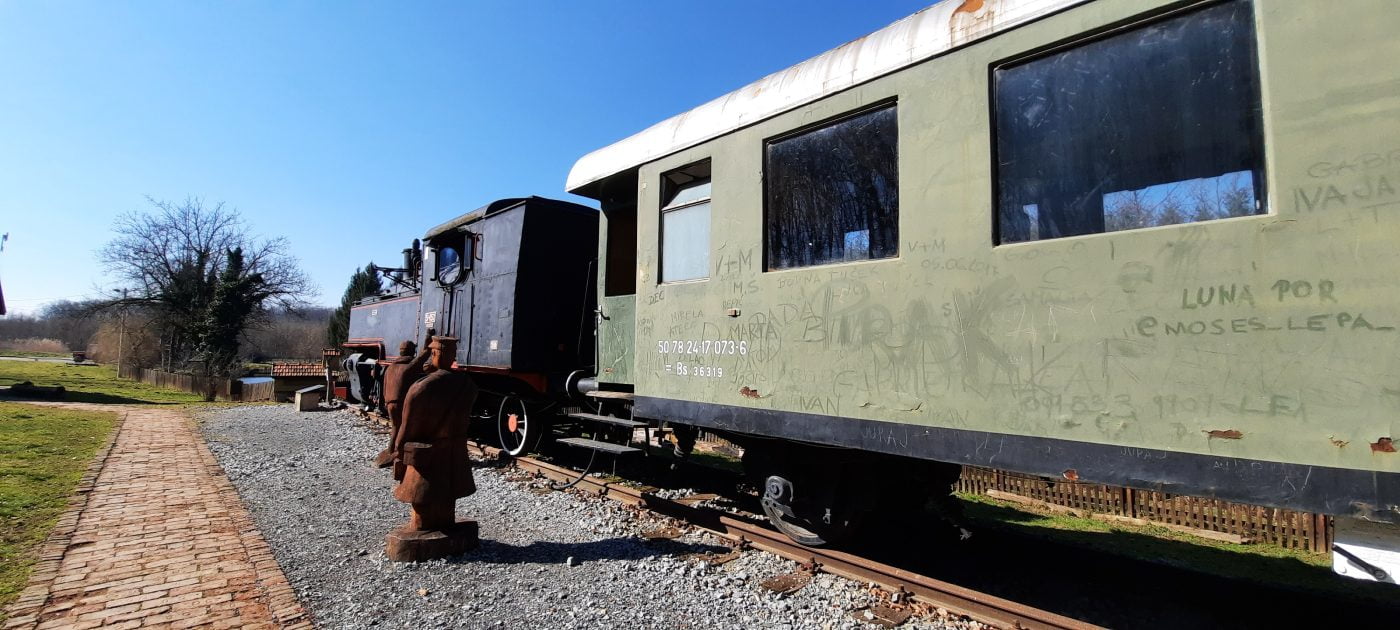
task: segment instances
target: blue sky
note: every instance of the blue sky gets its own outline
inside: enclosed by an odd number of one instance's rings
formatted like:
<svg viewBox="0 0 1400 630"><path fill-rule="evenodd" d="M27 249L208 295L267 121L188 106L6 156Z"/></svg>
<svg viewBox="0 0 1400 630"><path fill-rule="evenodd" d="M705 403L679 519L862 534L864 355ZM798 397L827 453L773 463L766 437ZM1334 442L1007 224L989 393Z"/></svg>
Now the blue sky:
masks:
<svg viewBox="0 0 1400 630"><path fill-rule="evenodd" d="M534 194L566 198L564 180L575 159L657 122L913 13L932 1L708 1L703 3L614 1L346 2L0 1L0 231L11 234L0 260L0 279L11 311L32 312L50 300L90 297L107 282L94 257L119 213L148 209L146 197L176 201L192 196L237 207L259 235L289 237L303 268L320 288L310 303L337 303L352 270L371 260L390 265L408 242L434 224L497 198Z"/></svg>

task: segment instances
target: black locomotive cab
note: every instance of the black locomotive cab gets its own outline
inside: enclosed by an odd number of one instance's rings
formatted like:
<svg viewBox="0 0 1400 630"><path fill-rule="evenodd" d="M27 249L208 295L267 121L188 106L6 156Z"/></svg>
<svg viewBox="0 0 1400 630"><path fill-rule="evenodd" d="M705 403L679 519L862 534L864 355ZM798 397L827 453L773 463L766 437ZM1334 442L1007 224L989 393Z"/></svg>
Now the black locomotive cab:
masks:
<svg viewBox="0 0 1400 630"><path fill-rule="evenodd" d="M581 205L537 197L501 199L430 229L406 259L405 269L389 270L402 276L416 271L416 279L395 281L402 291L366 299L352 309L348 350L357 353L347 371L353 374L365 373L364 364L393 359L402 340L422 342L429 333L460 338L454 368L470 372L483 394L473 415L486 416L526 416L530 407L547 405L566 394L564 384L571 374L591 372L594 362L593 318L595 309L594 278L599 212ZM350 391L361 402L374 403L373 386L363 385Z"/></svg>

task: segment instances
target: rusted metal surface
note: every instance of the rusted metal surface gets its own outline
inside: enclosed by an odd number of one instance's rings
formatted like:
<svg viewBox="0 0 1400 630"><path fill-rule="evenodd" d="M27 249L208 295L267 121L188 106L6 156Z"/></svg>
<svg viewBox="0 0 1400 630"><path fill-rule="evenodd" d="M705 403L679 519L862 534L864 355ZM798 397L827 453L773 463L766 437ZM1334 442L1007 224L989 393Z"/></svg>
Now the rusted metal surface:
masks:
<svg viewBox="0 0 1400 630"><path fill-rule="evenodd" d="M886 605L878 605L854 611L850 614L855 619L889 628L896 627L908 620L913 615L909 610Z"/></svg>
<svg viewBox="0 0 1400 630"><path fill-rule="evenodd" d="M717 554L710 552L685 554L682 559L704 562L712 566L720 566L734 560L739 558L742 554L738 549L730 552L722 554Z"/></svg>
<svg viewBox="0 0 1400 630"><path fill-rule="evenodd" d="M751 520L709 509L690 506L660 497L646 490L587 477L578 484L579 489L628 504L642 506L657 513L678 518L732 540L738 545L767 551L824 572L864 583L873 583L893 593L907 593L916 601L943 608L996 628L1051 629L1091 629L1097 626L859 557L842 551L806 547L798 544L756 519ZM513 463L520 469L562 481L577 479L577 473L566 468L528 458L516 458ZM499 450L490 447L473 446L472 450L490 457L498 456Z"/></svg>
<svg viewBox="0 0 1400 630"><path fill-rule="evenodd" d="M693 505L702 502L719 498L719 495L711 493L700 493L684 497L675 499L676 502L686 505Z"/></svg>
<svg viewBox="0 0 1400 630"><path fill-rule="evenodd" d="M394 499L410 505L408 522L386 535L386 554L393 562L417 562L459 554L478 545L478 528L475 521L459 519L455 514L455 500L475 493L465 432L467 424L458 421L457 410L471 408L477 396L477 388L466 375L448 369L457 348L457 338L437 336L432 338L430 364L437 369L408 387L392 452L393 478L400 482L393 490Z"/></svg>
<svg viewBox="0 0 1400 630"><path fill-rule="evenodd" d="M803 572L796 572L771 577L761 582L760 586L772 592L785 595L794 593L801 589L811 582L811 574Z"/></svg>
<svg viewBox="0 0 1400 630"><path fill-rule="evenodd" d="M671 526L662 527L642 532L640 535L643 539L650 540L672 540L680 537L684 533L679 528Z"/></svg>
<svg viewBox="0 0 1400 630"><path fill-rule="evenodd" d="M861 582L873 582L893 592L907 592L917 598L998 628L1092 628L1096 626L1066 617L879 563L836 550L810 548L798 545L765 525L742 521L728 516L718 516L724 533L737 536L760 549L795 560L807 559L822 571Z"/></svg>

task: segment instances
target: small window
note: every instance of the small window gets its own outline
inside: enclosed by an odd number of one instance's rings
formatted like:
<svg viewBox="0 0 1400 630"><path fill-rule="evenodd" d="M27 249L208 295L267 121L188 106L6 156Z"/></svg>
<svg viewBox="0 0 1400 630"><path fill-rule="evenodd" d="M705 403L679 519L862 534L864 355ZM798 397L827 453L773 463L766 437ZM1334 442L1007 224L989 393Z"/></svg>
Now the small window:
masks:
<svg viewBox="0 0 1400 630"><path fill-rule="evenodd" d="M709 266L711 203L710 161L706 160L665 174L662 178L661 236L661 283L707 278Z"/></svg>
<svg viewBox="0 0 1400 630"><path fill-rule="evenodd" d="M462 257L460 247L455 245L439 247L437 258L437 279L441 284L450 285L456 283L462 276Z"/></svg>
<svg viewBox="0 0 1400 630"><path fill-rule="evenodd" d="M477 246L477 236L461 227L456 230L436 236L430 247L435 253L432 280L442 285L452 285L464 280L473 267L473 263L480 252Z"/></svg>
<svg viewBox="0 0 1400 630"><path fill-rule="evenodd" d="M896 108L893 104L848 117L811 130L767 142L765 155L766 267L771 270L898 256L898 189Z"/></svg>
<svg viewBox="0 0 1400 630"><path fill-rule="evenodd" d="M1261 214L1264 182L1260 92L1252 6L1248 0L1233 0L1135 27L1125 32L994 69L995 137L998 196L998 243L1010 243Z"/></svg>

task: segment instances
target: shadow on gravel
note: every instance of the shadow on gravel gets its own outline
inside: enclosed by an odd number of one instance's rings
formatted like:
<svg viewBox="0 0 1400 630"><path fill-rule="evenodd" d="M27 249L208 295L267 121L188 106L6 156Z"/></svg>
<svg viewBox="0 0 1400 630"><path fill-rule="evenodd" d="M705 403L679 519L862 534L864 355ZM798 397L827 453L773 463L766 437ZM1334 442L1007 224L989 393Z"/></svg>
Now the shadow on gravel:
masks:
<svg viewBox="0 0 1400 630"><path fill-rule="evenodd" d="M1315 625L1322 627L1378 627L1400 616L1400 592L1394 586L1342 581L1325 568L1306 565L1293 558L1268 558L1125 531L1057 531L1052 534L1022 524L1042 517L1012 509L977 505L969 513L976 533L970 541L959 543L947 537L911 537L909 533L930 531L893 523L881 534L874 534L850 549L919 573L1107 627L1174 630L1193 627L1286 628ZM1295 579L1307 575L1326 588L1310 589L1281 581L1285 575ZM1193 568L1210 565L1233 574L1233 578L1203 573ZM1123 555L1128 548L1143 560Z"/></svg>
<svg viewBox="0 0 1400 630"><path fill-rule="evenodd" d="M479 548L446 561L450 564L472 564L481 563L504 564L564 564L571 558L578 564L602 560L619 561L632 561L661 556L711 553L719 556L732 550L725 546L668 541L645 542L635 538L620 537L588 542L578 543L534 542L522 546L482 539Z"/></svg>
<svg viewBox="0 0 1400 630"><path fill-rule="evenodd" d="M496 458L482 458L474 452L471 462L472 469L501 469L510 467L511 461L510 459L498 457Z"/></svg>

